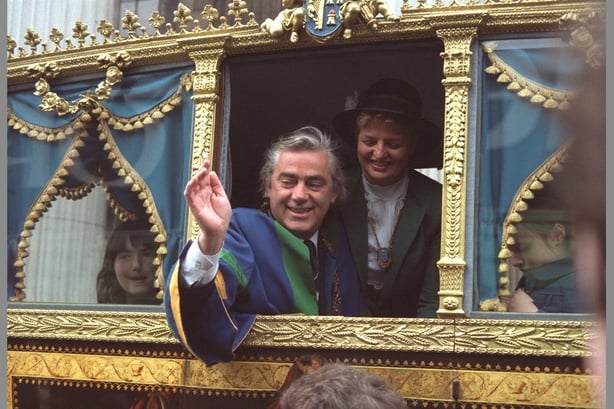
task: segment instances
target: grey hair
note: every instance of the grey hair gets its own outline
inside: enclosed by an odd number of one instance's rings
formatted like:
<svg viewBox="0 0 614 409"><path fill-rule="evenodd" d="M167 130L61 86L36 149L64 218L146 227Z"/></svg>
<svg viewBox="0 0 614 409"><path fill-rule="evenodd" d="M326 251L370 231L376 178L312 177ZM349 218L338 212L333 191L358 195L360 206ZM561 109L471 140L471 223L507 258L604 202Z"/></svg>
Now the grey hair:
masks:
<svg viewBox="0 0 614 409"><path fill-rule="evenodd" d="M384 378L360 369L341 363L329 363L295 380L282 394L280 398L280 409L407 409L407 402L391 388Z"/></svg>
<svg viewBox="0 0 614 409"><path fill-rule="evenodd" d="M261 193L265 193L267 188L271 186L271 179L278 162L280 154L285 151L314 151L321 150L326 152L328 156L328 162L333 183L333 187L339 191L339 200L345 196L345 178L341 161L336 152L339 147L335 141L327 134L315 127L311 126L305 126L283 135L270 145L264 156L264 161L259 173L260 179L260 187Z"/></svg>

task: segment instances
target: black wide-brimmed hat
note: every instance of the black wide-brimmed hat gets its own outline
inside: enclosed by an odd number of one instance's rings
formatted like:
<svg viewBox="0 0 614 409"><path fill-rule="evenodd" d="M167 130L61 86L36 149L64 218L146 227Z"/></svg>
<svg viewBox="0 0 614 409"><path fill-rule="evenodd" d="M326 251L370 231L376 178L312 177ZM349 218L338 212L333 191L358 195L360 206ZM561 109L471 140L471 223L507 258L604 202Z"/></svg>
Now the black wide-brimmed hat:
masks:
<svg viewBox="0 0 614 409"><path fill-rule="evenodd" d="M355 144L356 130L356 117L358 113L366 111L371 112L384 112L403 116L409 120L418 138L416 149L410 160L412 168L441 168L443 152L443 135L440 128L433 123L423 118L422 113L422 103L420 95L414 87L405 81L393 78L385 78L375 82L359 96L358 102L355 108L343 111L336 115L333 119L332 124L336 132L348 143Z"/></svg>

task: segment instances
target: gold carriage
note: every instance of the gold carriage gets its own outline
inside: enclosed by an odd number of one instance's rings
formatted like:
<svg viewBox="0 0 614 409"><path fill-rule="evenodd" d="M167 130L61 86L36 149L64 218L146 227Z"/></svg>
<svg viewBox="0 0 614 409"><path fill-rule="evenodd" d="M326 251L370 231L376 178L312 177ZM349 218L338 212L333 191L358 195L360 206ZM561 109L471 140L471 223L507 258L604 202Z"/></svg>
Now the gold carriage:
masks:
<svg viewBox="0 0 614 409"><path fill-rule="evenodd" d="M573 76L599 61L599 36L605 25L605 1L529 0L499 1L403 1L399 14L342 25L338 1L303 1L305 19L299 30L270 28L281 16L259 16L250 10L250 1L232 1L224 11L208 5L197 11L180 4L171 23L155 12L143 28L137 15L127 10L120 29L101 19L93 36L82 22L75 24L71 42L55 29L49 35L50 47L32 29L25 34L27 49L8 41L8 201L9 219L7 408L94 406L104 401L116 407L214 407L218 408L267 407L297 357L313 352L384 375L413 407L598 407L597 396L606 386L582 360L594 354L592 317L582 314L536 314L531 316L506 312L502 300L514 280L505 261L515 215L526 205L526 195L551 179L564 162L566 143L554 130L540 143L535 136L557 121L574 100ZM145 215L156 235L157 287L161 287L182 242L198 233L183 201L182 187L206 155L210 157L232 193L233 206L256 206L255 173L263 146L271 137L305 122L327 128L331 118L357 90L381 76L398 76L412 81L423 95L425 115L440 125L445 134L442 168L430 170L444 189L438 319L260 316L232 362L207 367L182 348L168 329L162 306L100 305L85 287L86 267L80 262L91 240L82 228L97 221ZM525 161L516 160L523 137L537 156ZM513 173L501 163L513 162ZM490 186L503 186L495 196Z"/></svg>

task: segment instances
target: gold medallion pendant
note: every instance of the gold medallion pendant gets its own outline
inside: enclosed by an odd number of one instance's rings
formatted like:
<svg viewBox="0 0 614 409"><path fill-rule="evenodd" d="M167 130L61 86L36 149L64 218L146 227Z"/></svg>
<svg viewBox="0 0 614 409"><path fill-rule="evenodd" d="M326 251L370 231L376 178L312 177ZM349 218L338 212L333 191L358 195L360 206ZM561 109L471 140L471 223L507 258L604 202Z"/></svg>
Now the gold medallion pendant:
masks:
<svg viewBox="0 0 614 409"><path fill-rule="evenodd" d="M377 262L378 266L382 269L385 270L389 268L392 262L392 249L389 247L385 248L378 248L376 252Z"/></svg>

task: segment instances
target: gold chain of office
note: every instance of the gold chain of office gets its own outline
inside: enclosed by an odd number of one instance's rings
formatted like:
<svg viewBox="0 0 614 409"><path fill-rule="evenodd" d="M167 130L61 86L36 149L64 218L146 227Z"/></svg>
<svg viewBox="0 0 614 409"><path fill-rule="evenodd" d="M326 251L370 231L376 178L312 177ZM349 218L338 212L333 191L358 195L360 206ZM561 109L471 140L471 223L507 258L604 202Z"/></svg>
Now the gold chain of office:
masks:
<svg viewBox="0 0 614 409"><path fill-rule="evenodd" d="M398 210L396 219L395 224L393 229L387 247L382 247L376 232L374 224L373 219L369 213L367 219L367 220L372 232L375 239L377 245L376 254L376 260L379 267L383 270L387 270L392 263L392 245L395 234L400 221L402 210L404 206L404 200L401 208Z"/></svg>

